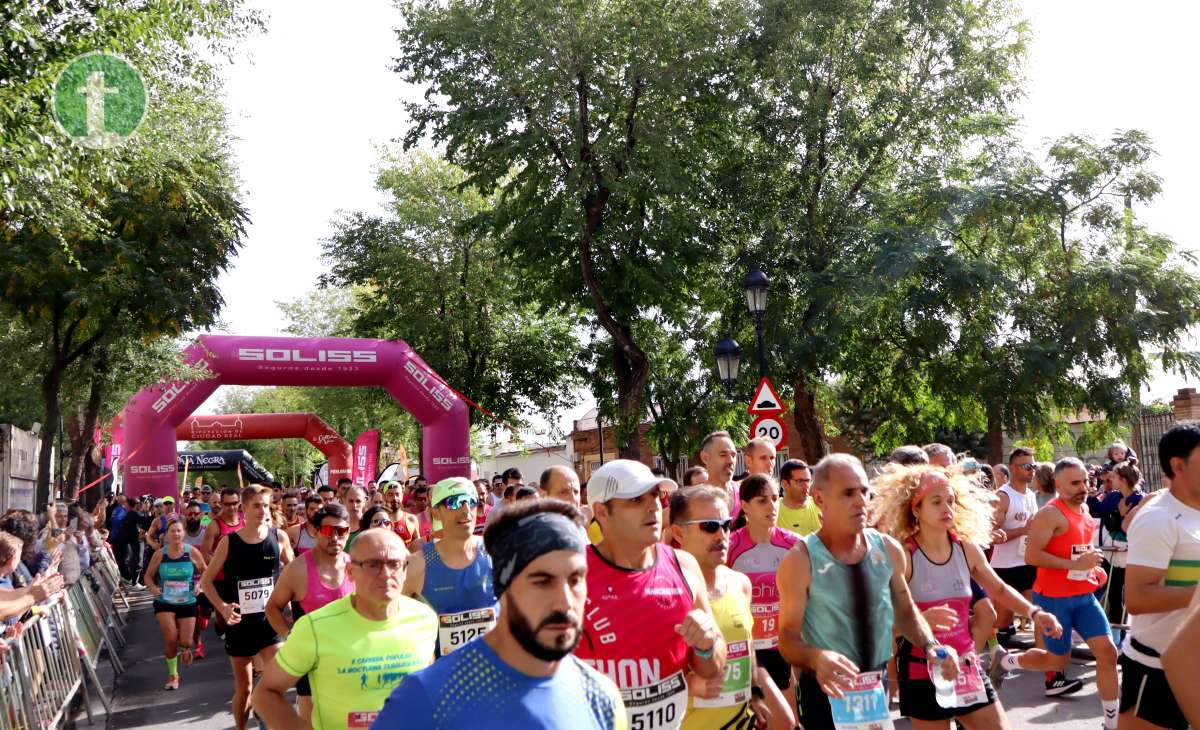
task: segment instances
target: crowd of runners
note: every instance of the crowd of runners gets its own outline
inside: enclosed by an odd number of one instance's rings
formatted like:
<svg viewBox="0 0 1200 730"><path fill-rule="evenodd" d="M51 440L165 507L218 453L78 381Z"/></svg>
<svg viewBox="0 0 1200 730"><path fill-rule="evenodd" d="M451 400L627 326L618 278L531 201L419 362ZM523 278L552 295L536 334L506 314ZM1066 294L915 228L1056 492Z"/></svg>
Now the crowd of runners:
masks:
<svg viewBox="0 0 1200 730"><path fill-rule="evenodd" d="M1040 465L1030 449L1014 448L1004 464L987 466L938 444L899 448L871 480L856 457L833 453L812 466L792 459L776 467L772 444L755 440L743 446L745 474L734 474L739 452L728 432L709 434L682 486L638 462L615 459L594 471L584 486L570 467L549 468L534 485L513 469L489 481L460 478L353 486L346 480L311 491L266 487L185 489L179 499L116 501L97 511L129 582L149 591L163 637L167 690L177 689L190 663L204 657L204 636L220 637L232 668L232 711L239 730L255 718L266 727L490 728L507 727L850 729L887 727L893 706L917 728L1009 728L1001 691L1005 677L1023 671L1042 673L1047 703L1079 690L1083 682L1068 675L1072 650L1085 644L1092 654L1104 728L1200 728L1200 462L1200 424L1173 426L1158 444L1165 488L1145 494L1136 454L1118 442L1098 469L1071 458ZM7 579L27 557L28 519L15 513L0 520L0 575ZM62 587L24 567L27 588L0 587L1 619ZM59 539L52 523L42 539Z"/></svg>

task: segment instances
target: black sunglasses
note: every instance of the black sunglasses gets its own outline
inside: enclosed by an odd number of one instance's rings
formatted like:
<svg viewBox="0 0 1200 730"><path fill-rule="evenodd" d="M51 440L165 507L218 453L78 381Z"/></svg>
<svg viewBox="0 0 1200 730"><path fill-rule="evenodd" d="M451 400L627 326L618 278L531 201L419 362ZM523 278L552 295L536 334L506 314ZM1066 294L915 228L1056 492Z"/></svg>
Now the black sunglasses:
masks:
<svg viewBox="0 0 1200 730"><path fill-rule="evenodd" d="M691 520L681 523L684 525L698 525L703 532L710 534L716 534L719 530L730 531L733 520L727 518L723 520Z"/></svg>

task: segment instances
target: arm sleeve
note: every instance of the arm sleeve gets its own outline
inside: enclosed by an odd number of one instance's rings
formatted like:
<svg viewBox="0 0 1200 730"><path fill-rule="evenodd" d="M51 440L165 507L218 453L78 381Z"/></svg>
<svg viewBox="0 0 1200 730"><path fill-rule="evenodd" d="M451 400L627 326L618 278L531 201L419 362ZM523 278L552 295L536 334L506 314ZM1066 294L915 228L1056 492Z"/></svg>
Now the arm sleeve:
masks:
<svg viewBox="0 0 1200 730"><path fill-rule="evenodd" d="M1164 510L1156 509L1156 505L1149 505L1143 510L1132 521L1128 535L1129 541L1128 564L1164 570L1168 568L1176 543L1175 523Z"/></svg>
<svg viewBox="0 0 1200 730"><path fill-rule="evenodd" d="M316 639L310 616L304 615L295 623L284 644L278 651L276 655L276 660L279 666L290 675L296 677L303 677L316 666Z"/></svg>
<svg viewBox="0 0 1200 730"><path fill-rule="evenodd" d="M395 730L401 728L405 730L433 730L438 727L434 722L432 705L419 676L413 674L404 678L388 697L383 708L371 726L371 730Z"/></svg>

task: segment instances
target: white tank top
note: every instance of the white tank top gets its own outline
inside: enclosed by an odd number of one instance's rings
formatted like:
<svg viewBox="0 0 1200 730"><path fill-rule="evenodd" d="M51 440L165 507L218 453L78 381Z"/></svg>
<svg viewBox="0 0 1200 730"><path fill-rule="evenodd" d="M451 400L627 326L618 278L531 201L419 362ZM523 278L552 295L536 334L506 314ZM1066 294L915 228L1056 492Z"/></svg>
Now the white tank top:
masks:
<svg viewBox="0 0 1200 730"><path fill-rule="evenodd" d="M1007 495L1009 504L1001 528L1007 530L1025 527L1028 522L1038 510L1036 496L1032 488L1027 487L1024 493L1018 491L1006 484L998 491ZM1023 536L994 547L990 563L993 568L1012 568L1026 565L1024 555L1028 537Z"/></svg>

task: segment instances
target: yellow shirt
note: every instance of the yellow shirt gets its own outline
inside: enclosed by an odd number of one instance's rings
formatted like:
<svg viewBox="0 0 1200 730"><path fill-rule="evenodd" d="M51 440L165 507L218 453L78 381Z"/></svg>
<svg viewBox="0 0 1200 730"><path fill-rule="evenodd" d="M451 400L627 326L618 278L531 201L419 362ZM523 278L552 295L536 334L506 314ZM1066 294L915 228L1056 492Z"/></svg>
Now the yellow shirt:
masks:
<svg viewBox="0 0 1200 730"><path fill-rule="evenodd" d="M296 677L309 676L314 705L311 725L315 729L368 727L392 691L405 676L432 663L438 627L438 617L429 606L408 597L400 597L402 608L395 617L385 621L373 621L365 618L353 608L349 595L304 616L296 622L287 640L276 655L276 661L285 672Z"/></svg>
<svg viewBox="0 0 1200 730"><path fill-rule="evenodd" d="M714 618L726 643L727 655L724 686L719 696L711 701L689 696L687 710L679 730L719 730L725 728L754 728L754 716L749 707L751 678L751 636L753 621L750 605L744 593L730 577L726 576L727 589L724 595L710 603Z"/></svg>
<svg viewBox="0 0 1200 730"><path fill-rule="evenodd" d="M810 496L803 506L797 509L789 508L782 499L778 504L777 526L792 532L802 537L819 530L821 526L821 519L819 511Z"/></svg>

